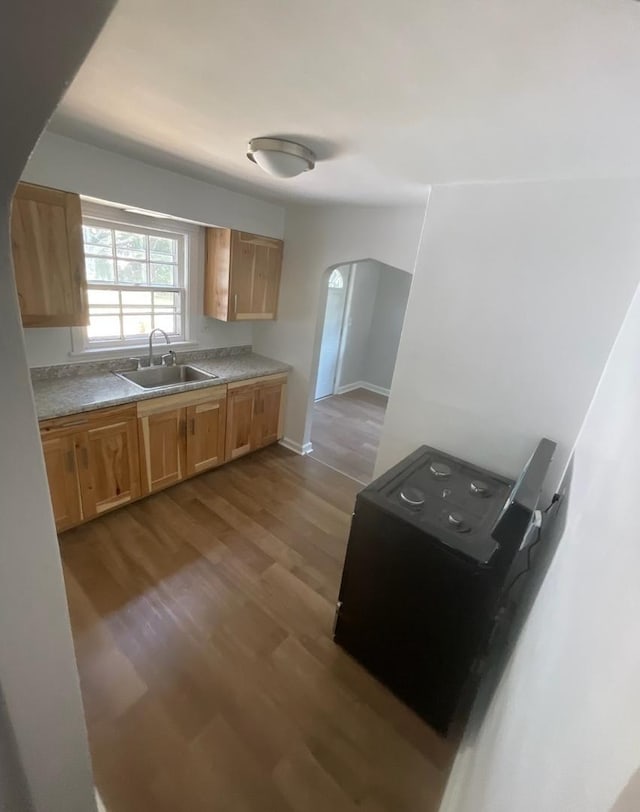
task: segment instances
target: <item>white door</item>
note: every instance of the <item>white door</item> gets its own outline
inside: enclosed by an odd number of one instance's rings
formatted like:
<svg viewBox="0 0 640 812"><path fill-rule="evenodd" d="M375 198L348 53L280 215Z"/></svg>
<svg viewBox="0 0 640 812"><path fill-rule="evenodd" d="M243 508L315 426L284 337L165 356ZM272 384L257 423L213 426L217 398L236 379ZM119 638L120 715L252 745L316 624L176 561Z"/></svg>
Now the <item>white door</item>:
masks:
<svg viewBox="0 0 640 812"><path fill-rule="evenodd" d="M343 325L348 283L349 267L334 270L329 277L328 293L322 338L317 382L315 396L316 400L333 394Z"/></svg>

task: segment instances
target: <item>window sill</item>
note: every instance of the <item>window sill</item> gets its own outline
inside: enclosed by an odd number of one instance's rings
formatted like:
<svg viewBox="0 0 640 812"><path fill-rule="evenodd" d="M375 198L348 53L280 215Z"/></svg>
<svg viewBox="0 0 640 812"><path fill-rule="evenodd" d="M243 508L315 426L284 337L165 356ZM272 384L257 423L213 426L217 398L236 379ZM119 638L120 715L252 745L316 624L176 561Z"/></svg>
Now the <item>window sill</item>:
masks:
<svg viewBox="0 0 640 812"><path fill-rule="evenodd" d="M148 355L149 347L148 341L143 344L124 347L87 349L82 351L73 351L68 353L68 357L74 359L82 359L86 360L93 359L127 358ZM155 354L165 347L178 351L195 349L199 347L198 342L192 341L172 341L168 346L163 339L159 339L153 345Z"/></svg>

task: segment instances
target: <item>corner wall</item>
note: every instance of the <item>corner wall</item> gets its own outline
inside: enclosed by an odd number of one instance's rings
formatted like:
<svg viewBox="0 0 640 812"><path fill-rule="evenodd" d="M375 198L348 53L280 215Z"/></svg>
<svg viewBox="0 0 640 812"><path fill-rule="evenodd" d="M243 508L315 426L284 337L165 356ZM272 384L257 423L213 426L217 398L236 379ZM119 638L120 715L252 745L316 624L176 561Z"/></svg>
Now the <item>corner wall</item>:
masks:
<svg viewBox="0 0 640 812"><path fill-rule="evenodd" d="M254 325L254 351L285 361L294 367L289 379L285 425L285 436L299 451L310 439L310 409L315 389L322 325L326 300L326 285L323 277L329 268L348 262L372 258L409 272L413 272L424 216L424 206L398 207L331 206L311 206L299 205L286 208L285 245L278 318L275 322Z"/></svg>
<svg viewBox="0 0 640 812"><path fill-rule="evenodd" d="M352 267L352 278L350 282L350 291L345 318L343 348L339 376L336 388L339 393L343 388L365 380L365 364L382 265L374 261L356 262Z"/></svg>
<svg viewBox="0 0 640 812"><path fill-rule="evenodd" d="M549 488L556 488L640 274L640 181L575 181L439 187L432 190L393 381L376 470L383 471L424 442L501 473L514 477L542 435L558 441L558 450L549 479Z"/></svg>

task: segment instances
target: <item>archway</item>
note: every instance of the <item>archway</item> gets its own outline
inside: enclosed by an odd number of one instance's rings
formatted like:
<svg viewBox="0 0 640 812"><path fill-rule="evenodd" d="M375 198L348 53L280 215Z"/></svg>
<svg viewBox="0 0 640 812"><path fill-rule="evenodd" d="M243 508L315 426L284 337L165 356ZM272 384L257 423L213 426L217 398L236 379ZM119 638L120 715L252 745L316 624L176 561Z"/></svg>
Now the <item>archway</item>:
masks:
<svg viewBox="0 0 640 812"><path fill-rule="evenodd" d="M370 259L341 264L328 269L323 278L323 294L320 299L319 321L321 326L311 409L311 457L365 484L372 479L412 277L410 273Z"/></svg>

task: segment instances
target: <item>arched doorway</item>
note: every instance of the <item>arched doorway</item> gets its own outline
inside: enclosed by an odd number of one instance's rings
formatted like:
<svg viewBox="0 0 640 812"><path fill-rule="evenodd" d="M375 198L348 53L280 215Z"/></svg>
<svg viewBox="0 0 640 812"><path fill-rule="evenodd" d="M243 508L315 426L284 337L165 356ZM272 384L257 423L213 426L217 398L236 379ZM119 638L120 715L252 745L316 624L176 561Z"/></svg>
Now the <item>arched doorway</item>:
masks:
<svg viewBox="0 0 640 812"><path fill-rule="evenodd" d="M321 305L324 309L311 427L312 457L365 484L372 479L412 277L409 273L373 260L341 264L325 274L326 296Z"/></svg>
<svg viewBox="0 0 640 812"><path fill-rule="evenodd" d="M327 296L315 394L315 401L334 394L340 358L341 343L351 266L348 265L333 269L329 277Z"/></svg>

